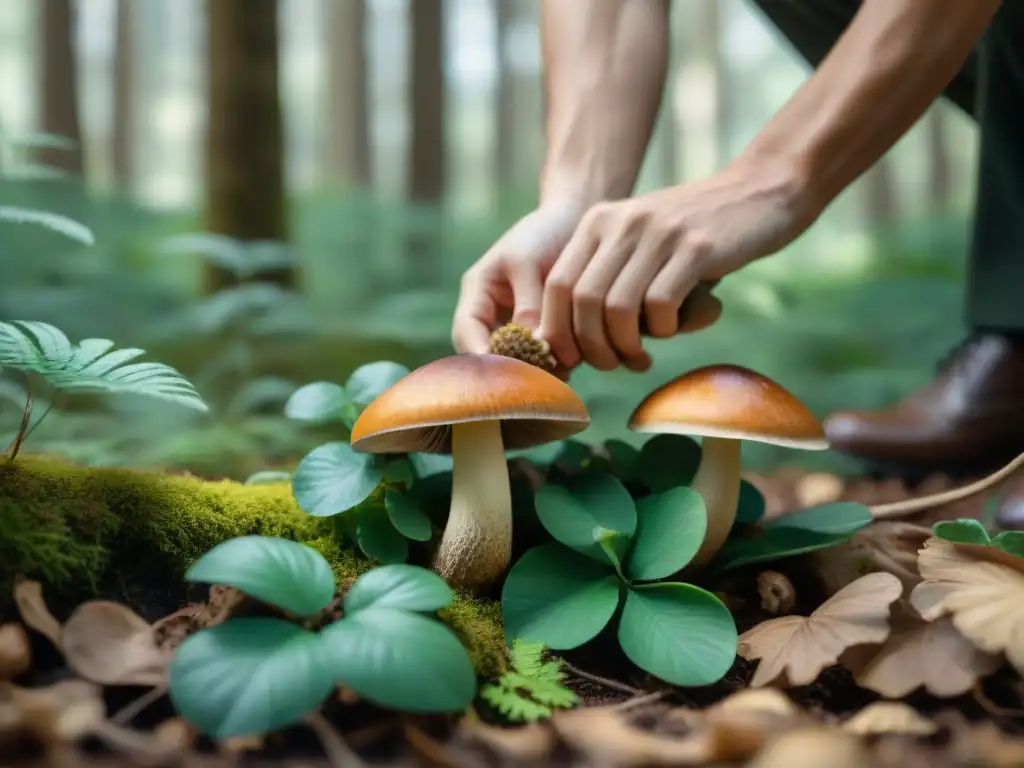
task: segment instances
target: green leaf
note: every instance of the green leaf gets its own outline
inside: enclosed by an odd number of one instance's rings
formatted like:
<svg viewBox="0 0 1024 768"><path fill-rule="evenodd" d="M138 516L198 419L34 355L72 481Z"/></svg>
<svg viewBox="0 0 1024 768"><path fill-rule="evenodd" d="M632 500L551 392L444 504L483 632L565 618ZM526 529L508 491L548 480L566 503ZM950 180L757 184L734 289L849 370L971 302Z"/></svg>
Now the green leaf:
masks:
<svg viewBox="0 0 1024 768"><path fill-rule="evenodd" d="M695 440L686 436L671 434L654 435L645 442L640 451L639 479L653 492L657 493L674 487L690 485L695 475L701 459L701 449Z"/></svg>
<svg viewBox="0 0 1024 768"><path fill-rule="evenodd" d="M13 206L0 205L0 222L20 224L29 224L39 226L88 246L95 245L95 236L91 229L79 222L65 216L41 210L31 209Z"/></svg>
<svg viewBox="0 0 1024 768"><path fill-rule="evenodd" d="M934 523L933 532L938 538L957 543L981 545L985 546L990 544L991 540L983 525L979 521L972 519L960 519L953 521L945 521Z"/></svg>
<svg viewBox="0 0 1024 768"><path fill-rule="evenodd" d="M321 704L335 687L331 676L324 674L323 645L318 635L286 621L269 618L235 618L211 628L201 630L187 637L177 650L169 669L169 696L177 712L199 730L218 740L236 736L263 734L295 724Z"/></svg>
<svg viewBox="0 0 1024 768"><path fill-rule="evenodd" d="M594 529L608 529L621 535L612 542L620 560L624 558L636 527L636 510L634 501L625 487L614 476L603 473L590 473L574 479L565 485L548 484L541 487L535 495L536 513L545 529L558 541L599 562L605 563L609 560L594 537Z"/></svg>
<svg viewBox="0 0 1024 768"><path fill-rule="evenodd" d="M442 473L451 473L453 464L451 456L446 455L423 453L409 453L408 457L412 464L416 473L417 478L422 479Z"/></svg>
<svg viewBox="0 0 1024 768"><path fill-rule="evenodd" d="M356 452L345 442L331 442L317 447L305 456L297 467L292 480L293 494L299 507L309 514L320 517L330 516L344 512L362 503L377 487L383 478L383 471L376 455Z"/></svg>
<svg viewBox="0 0 1024 768"><path fill-rule="evenodd" d="M290 472L265 470L253 473L244 481L244 485L257 485L286 483L291 481L292 475Z"/></svg>
<svg viewBox="0 0 1024 768"><path fill-rule="evenodd" d="M342 421L349 401L344 389L339 385L329 382L321 381L308 384L298 389L289 397L284 409L285 416L290 419L315 423L324 423Z"/></svg>
<svg viewBox="0 0 1024 768"><path fill-rule="evenodd" d="M378 361L361 366L352 373L345 385L345 391L352 402L363 406L367 405L398 381L408 375L410 371L407 367L390 361Z"/></svg>
<svg viewBox="0 0 1024 768"><path fill-rule="evenodd" d="M508 649L510 666L519 673L528 677L532 677L542 673L545 663L543 657L546 646L542 643L529 643L517 638ZM557 663L554 669L558 669Z"/></svg>
<svg viewBox="0 0 1024 768"><path fill-rule="evenodd" d="M635 447L621 440L609 439L603 445L608 455L614 474L625 483L638 479L641 465L641 454Z"/></svg>
<svg viewBox="0 0 1024 768"><path fill-rule="evenodd" d="M160 363L127 363L144 354L144 350L131 348L113 350L114 342L106 339L87 338L75 345L56 327L42 322L13 321L0 323L0 368L9 368L39 375L51 388L74 392L102 394L135 394L164 400L205 412L208 408L191 383L175 369Z"/></svg>
<svg viewBox="0 0 1024 768"><path fill-rule="evenodd" d="M766 502L760 491L748 481L742 480L740 486L739 500L735 522L748 525L756 525L763 517L766 510Z"/></svg>
<svg viewBox="0 0 1024 768"><path fill-rule="evenodd" d="M430 519L420 510L414 499L407 495L393 490L386 490L385 495L385 505L388 516L394 528L407 538L419 541L428 541L433 533Z"/></svg>
<svg viewBox="0 0 1024 768"><path fill-rule="evenodd" d="M539 703L520 693L518 689L501 683L492 683L483 687L480 692L481 698L490 704L512 722L533 722L549 718L552 713L551 708L543 704Z"/></svg>
<svg viewBox="0 0 1024 768"><path fill-rule="evenodd" d="M607 625L618 605L620 580L609 568L559 544L551 543L530 549L517 561L508 574L502 592L502 612L506 638L510 640L521 639L528 642L540 642L553 649L564 650L577 647L592 639Z"/></svg>
<svg viewBox="0 0 1024 768"><path fill-rule="evenodd" d="M457 712L469 706L476 693L476 674L465 649L453 633L440 622L418 614L385 607L372 607L358 612L328 626L322 632L327 659L327 668L334 679L352 689L361 697L381 706L412 713Z"/></svg>
<svg viewBox="0 0 1024 768"><path fill-rule="evenodd" d="M451 603L453 599L453 592L438 574L422 567L406 564L392 564L377 567L361 575L350 588L344 599L345 616L349 616L361 610L383 607L410 611L431 612L437 611Z"/></svg>
<svg viewBox="0 0 1024 768"><path fill-rule="evenodd" d="M872 520L870 509L862 503L842 501L829 503L805 509L779 518L766 525L765 529L774 528L798 529L825 535L852 534L870 524Z"/></svg>
<svg viewBox="0 0 1024 768"><path fill-rule="evenodd" d="M415 479L415 470L413 464L408 457L404 456L388 457L384 470L384 481L389 484L402 486L407 490L413 486Z"/></svg>
<svg viewBox="0 0 1024 768"><path fill-rule="evenodd" d="M406 539L399 533L391 522L385 509L381 506L375 504L368 508L360 510L357 521L356 534L356 542L366 556L385 564L395 564L404 562L408 556L408 544Z"/></svg>
<svg viewBox="0 0 1024 768"><path fill-rule="evenodd" d="M1024 531L1005 531L996 535L991 541L991 545L996 547L1009 554L1019 557L1024 557Z"/></svg>
<svg viewBox="0 0 1024 768"><path fill-rule="evenodd" d="M638 525L627 569L627 576L633 580L654 580L664 578L678 571L691 561L702 544L707 529L707 516L704 502L699 493L688 487L677 487L661 493L645 497L637 502Z"/></svg>
<svg viewBox="0 0 1024 768"><path fill-rule="evenodd" d="M333 600L335 589L335 578L330 566L320 553L304 544L282 538L261 536L243 536L227 540L214 547L192 564L184 576L187 581L230 586L262 602L306 617L316 615Z"/></svg>
<svg viewBox="0 0 1024 768"><path fill-rule="evenodd" d="M679 583L663 583L632 587L628 592L618 631L619 642L625 655L640 668L665 681L679 686L694 687L713 684L723 678L735 661L738 639L735 623L727 607L711 593L691 585Z"/></svg>
<svg viewBox="0 0 1024 768"><path fill-rule="evenodd" d="M758 533L757 538L730 538L715 556L710 565L711 569L717 573L759 563L771 562L834 546L849 540L854 533L841 533L835 534L819 533L798 528L772 527L767 526Z"/></svg>

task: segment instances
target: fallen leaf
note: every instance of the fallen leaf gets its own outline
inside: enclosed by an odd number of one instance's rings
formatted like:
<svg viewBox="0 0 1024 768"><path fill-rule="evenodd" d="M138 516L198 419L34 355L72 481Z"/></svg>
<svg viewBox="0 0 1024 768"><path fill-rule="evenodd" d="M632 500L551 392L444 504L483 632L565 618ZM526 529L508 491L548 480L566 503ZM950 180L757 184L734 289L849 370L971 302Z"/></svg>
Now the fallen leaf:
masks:
<svg viewBox="0 0 1024 768"><path fill-rule="evenodd" d="M903 586L898 578L888 573L871 573L843 588L807 617L789 616L768 620L741 635L739 639L739 655L750 660L761 659L750 685L755 688L775 683L782 687L807 685L814 681L825 668L836 663L842 653L853 646L882 643L890 633L889 616L891 604L900 598Z"/></svg>
<svg viewBox="0 0 1024 768"><path fill-rule="evenodd" d="M489 725L475 718L462 718L458 727L459 734L469 742L480 744L502 756L521 763L534 763L546 759L554 752L557 742L552 728L546 723L535 722L520 727L510 728Z"/></svg>
<svg viewBox="0 0 1024 768"><path fill-rule="evenodd" d="M1024 740L1018 736L1010 736L1002 732L994 723L986 722L972 727L965 735L962 746L972 760L974 765L983 765L987 768L1020 768L1024 763Z"/></svg>
<svg viewBox="0 0 1024 768"><path fill-rule="evenodd" d="M1 729L10 732L30 734L43 744L50 744L57 741L71 742L76 741L94 732L107 719L101 688L84 680L66 680L47 687L32 688L17 686L9 683L0 685L0 709L6 710L0 718Z"/></svg>
<svg viewBox="0 0 1024 768"><path fill-rule="evenodd" d="M919 555L919 567L923 580L911 593L910 602L926 621L933 621L949 613L956 629L983 652L992 654L1005 653L1011 664L1020 672L1024 673L1024 573L1002 564L981 559L964 549L944 540L933 538L927 541Z"/></svg>
<svg viewBox="0 0 1024 768"><path fill-rule="evenodd" d="M621 715L605 706L556 711L551 720L552 727L565 744L583 756L600 764L622 766L700 765L716 759L711 739L703 733L684 739L667 738L635 728L627 723Z"/></svg>
<svg viewBox="0 0 1024 768"><path fill-rule="evenodd" d="M1002 665L1002 657L981 652L956 629L948 616L927 623L910 608L894 616L892 634L882 646L866 654L859 664L844 656L840 661L854 674L858 684L887 698L896 699L906 696L920 688L937 697L950 698L964 694L972 688L978 679L992 673Z"/></svg>
<svg viewBox="0 0 1024 768"><path fill-rule="evenodd" d="M18 676L28 670L31 664L31 652L29 639L22 625L15 622L8 622L0 626L0 680L9 680Z"/></svg>
<svg viewBox="0 0 1024 768"><path fill-rule="evenodd" d="M832 768L866 768L873 764L866 749L856 737L833 727L823 726L808 726L786 731L771 741L745 768Z"/></svg>
<svg viewBox="0 0 1024 768"><path fill-rule="evenodd" d="M898 702L876 702L864 708L843 723L842 728L851 733L864 736L871 735L898 734L905 735L926 736L936 733L939 729L938 725L909 706Z"/></svg>
<svg viewBox="0 0 1024 768"><path fill-rule="evenodd" d="M727 717L740 713L753 712L776 715L784 717L796 717L801 711L797 705L782 691L772 688L758 689L743 689L736 692L709 707L706 711L707 717Z"/></svg>
<svg viewBox="0 0 1024 768"><path fill-rule="evenodd" d="M163 685L167 678L167 671L172 655L158 647L152 626L124 605L107 601L92 601L81 604L72 614L63 627L60 645L68 665L81 677L105 685Z"/></svg>
<svg viewBox="0 0 1024 768"><path fill-rule="evenodd" d="M13 596L24 624L48 639L58 648L60 647L61 624L48 609L43 595L42 586L38 581L20 580L14 585Z"/></svg>

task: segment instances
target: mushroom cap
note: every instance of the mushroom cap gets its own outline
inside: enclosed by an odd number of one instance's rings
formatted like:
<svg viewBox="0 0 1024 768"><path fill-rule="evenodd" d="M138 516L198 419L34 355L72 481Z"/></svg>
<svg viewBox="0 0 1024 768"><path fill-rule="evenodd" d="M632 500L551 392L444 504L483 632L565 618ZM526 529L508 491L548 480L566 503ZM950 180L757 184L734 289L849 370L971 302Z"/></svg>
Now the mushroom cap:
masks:
<svg viewBox="0 0 1024 768"><path fill-rule="evenodd" d="M566 383L540 368L513 358L490 354L464 354L442 358L414 370L377 397L361 414L351 431L351 444L356 450L375 453L419 452L450 453L452 424L499 420L505 449L522 449L565 438L584 430L590 423L589 415L582 401Z"/></svg>
<svg viewBox="0 0 1024 768"><path fill-rule="evenodd" d="M691 371L672 380L648 395L635 409L629 420L629 429L639 432L670 433L747 440L806 450L823 450L829 447L823 428L817 419L794 395L772 380L751 370L736 365L712 365Z"/></svg>

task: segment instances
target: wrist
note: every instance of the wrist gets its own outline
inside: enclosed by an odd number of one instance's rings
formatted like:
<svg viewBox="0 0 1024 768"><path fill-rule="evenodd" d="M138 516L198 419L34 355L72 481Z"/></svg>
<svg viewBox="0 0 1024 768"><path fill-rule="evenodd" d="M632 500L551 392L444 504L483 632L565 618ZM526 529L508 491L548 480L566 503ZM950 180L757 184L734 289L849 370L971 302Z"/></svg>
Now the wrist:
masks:
<svg viewBox="0 0 1024 768"><path fill-rule="evenodd" d="M754 194L770 197L779 210L783 212L795 232L803 231L817 219L827 206L831 199L824 189L815 171L816 167L808 156L800 152L783 152L765 151L755 141L729 165L732 169L751 181L755 188Z"/></svg>

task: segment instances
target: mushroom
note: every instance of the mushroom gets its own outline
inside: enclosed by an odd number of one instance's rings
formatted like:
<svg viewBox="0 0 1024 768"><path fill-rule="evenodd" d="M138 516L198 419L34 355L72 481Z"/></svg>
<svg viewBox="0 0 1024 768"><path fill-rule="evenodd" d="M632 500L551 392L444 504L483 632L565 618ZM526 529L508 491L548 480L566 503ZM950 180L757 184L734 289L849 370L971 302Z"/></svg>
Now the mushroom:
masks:
<svg viewBox="0 0 1024 768"><path fill-rule="evenodd" d="M629 420L630 430L645 433L675 433L702 437L702 456L692 486L704 499L707 512L707 529L704 541L691 564L697 566L706 564L718 551L727 539L736 517L741 479L741 441L746 440L805 450L825 450L829 446L820 423L796 397L771 379L743 367L731 365L713 365L694 370L674 379L648 395L634 411Z"/></svg>
<svg viewBox="0 0 1024 768"><path fill-rule="evenodd" d="M453 462L450 515L434 561L434 568L453 588L480 589L500 575L511 561L512 515L510 484L505 451L526 448L569 437L588 427L590 419L584 404L568 385L540 368L512 358L489 354L448 356L418 368L391 386L366 407L351 430L351 444L355 450L376 453L426 452L451 454Z"/></svg>

